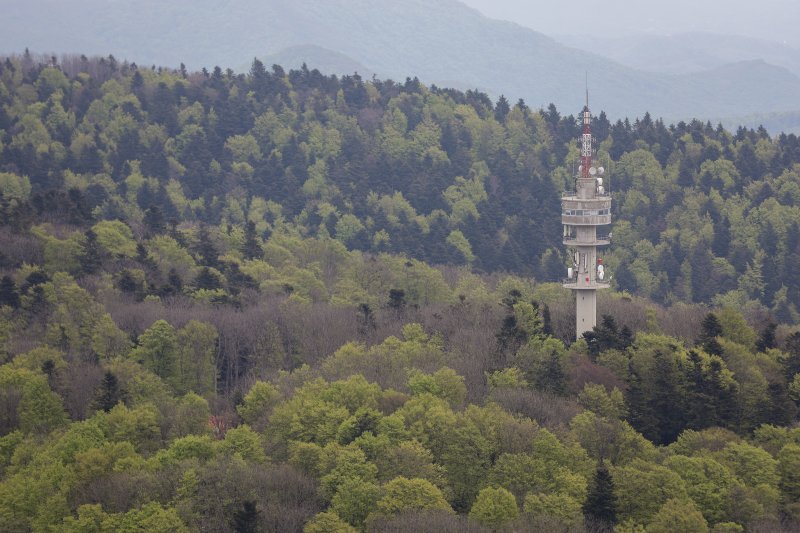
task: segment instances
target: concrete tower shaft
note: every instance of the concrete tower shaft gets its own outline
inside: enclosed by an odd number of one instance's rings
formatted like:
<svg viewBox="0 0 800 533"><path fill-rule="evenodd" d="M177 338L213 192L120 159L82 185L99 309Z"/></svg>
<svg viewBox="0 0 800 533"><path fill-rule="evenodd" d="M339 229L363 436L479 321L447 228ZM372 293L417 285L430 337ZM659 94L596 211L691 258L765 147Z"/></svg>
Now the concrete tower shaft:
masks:
<svg viewBox="0 0 800 533"><path fill-rule="evenodd" d="M572 267L568 269L568 279L564 282L565 287L575 291L576 303L576 337L579 338L596 325L596 290L609 287L609 282L597 253L597 247L609 245L609 238L604 235L598 235L597 227L611 224L611 198L603 184L604 168L593 166L593 141L591 133L591 113L589 109L587 95L587 103L581 114L582 129L581 142L581 164L575 180L575 190L566 192L562 195L562 223L564 227L564 243L570 250Z"/></svg>

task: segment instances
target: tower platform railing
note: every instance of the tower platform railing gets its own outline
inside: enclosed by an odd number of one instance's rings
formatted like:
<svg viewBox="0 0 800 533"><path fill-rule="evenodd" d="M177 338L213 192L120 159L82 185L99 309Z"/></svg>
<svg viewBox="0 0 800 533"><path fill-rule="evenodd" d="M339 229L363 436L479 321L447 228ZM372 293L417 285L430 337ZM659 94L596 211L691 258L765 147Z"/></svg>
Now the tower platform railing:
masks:
<svg viewBox="0 0 800 533"><path fill-rule="evenodd" d="M575 236L563 236L563 244L569 246L606 246L610 245L611 241L611 237L607 235L599 235L592 241L588 241L579 239Z"/></svg>
<svg viewBox="0 0 800 533"><path fill-rule="evenodd" d="M585 282L585 275L584 279L576 278L566 278L562 279L562 285L568 288L585 289L604 289L610 287L610 280L593 280L588 283Z"/></svg>

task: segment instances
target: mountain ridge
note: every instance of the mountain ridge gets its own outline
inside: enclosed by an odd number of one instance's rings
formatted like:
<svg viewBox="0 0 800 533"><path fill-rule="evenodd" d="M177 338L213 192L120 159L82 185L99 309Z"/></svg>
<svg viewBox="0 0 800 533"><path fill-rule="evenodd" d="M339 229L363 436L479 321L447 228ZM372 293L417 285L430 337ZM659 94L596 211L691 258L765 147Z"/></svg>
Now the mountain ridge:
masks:
<svg viewBox="0 0 800 533"><path fill-rule="evenodd" d="M357 0L271 0L264 2L224 0L177 1L164 4L149 0L85 1L82 11L52 0L36 0L8 11L7 31L0 35L0 52L20 52L26 46L36 51L114 54L138 63L176 66L183 61L191 68L216 64L225 67L242 66L256 57L280 57L281 50L325 49L345 57L382 78L418 77L428 83L481 88L495 98L502 94L513 100L524 98L531 106L545 106L551 102L567 112L581 108L586 73L593 91L611 118L651 115L683 119L796 111L795 95L800 93L800 79L788 79L783 71L754 64L739 65L720 83L706 72L690 77L647 73L583 50L563 45L552 38L515 23L490 19L456 0L421 1ZM335 63L319 64L321 70L336 69ZM0 5L11 6L10 0L3 0Z"/></svg>

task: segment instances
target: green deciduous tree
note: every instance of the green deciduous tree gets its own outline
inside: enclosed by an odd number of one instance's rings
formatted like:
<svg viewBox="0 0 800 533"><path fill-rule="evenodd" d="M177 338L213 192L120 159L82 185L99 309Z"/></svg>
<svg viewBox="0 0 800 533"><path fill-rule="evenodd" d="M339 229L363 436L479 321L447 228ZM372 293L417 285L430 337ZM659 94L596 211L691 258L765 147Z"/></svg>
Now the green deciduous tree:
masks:
<svg viewBox="0 0 800 533"><path fill-rule="evenodd" d="M513 494L503 488L496 488L488 487L481 490L478 494L475 501L470 509L469 516L483 525L494 529L514 520L518 517L519 512L516 500Z"/></svg>
<svg viewBox="0 0 800 533"><path fill-rule="evenodd" d="M438 488L425 479L410 479L402 477L398 477L388 482L384 487L384 496L376 503L376 509L379 513L390 515L406 511L432 509L440 509L453 512L451 508Z"/></svg>

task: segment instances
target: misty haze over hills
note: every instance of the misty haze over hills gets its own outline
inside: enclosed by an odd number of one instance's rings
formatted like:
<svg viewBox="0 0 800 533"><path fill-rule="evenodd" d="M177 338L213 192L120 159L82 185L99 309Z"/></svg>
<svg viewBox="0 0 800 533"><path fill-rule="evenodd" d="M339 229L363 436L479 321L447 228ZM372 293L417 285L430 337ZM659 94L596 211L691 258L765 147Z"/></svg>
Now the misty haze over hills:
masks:
<svg viewBox="0 0 800 533"><path fill-rule="evenodd" d="M0 9L6 14L0 34L0 53L21 53L26 47L35 52L54 53L114 54L118 59L174 67L183 62L191 69L218 66L245 71L254 56L295 69L304 62L327 73L352 73L400 80L417 75L423 83L486 91L494 98L504 93L512 102L521 97L534 108L554 102L563 113L575 113L582 105L584 78L588 72L593 97L611 117L639 116L647 112L673 120L694 118L710 119L797 111L796 95L800 93L800 80L791 50L764 44L764 55L741 55L741 47L753 49L752 43L741 45L735 39L723 48L720 39L704 36L670 40L656 45L616 41L604 33L601 38L566 39L570 46L518 24L493 20L455 0L179 0L168 2L149 0L86 0L76 5L55 0L33 0L22 5L8 0L0 0ZM718 54L696 54L690 39L717 39Z"/></svg>
<svg viewBox="0 0 800 533"><path fill-rule="evenodd" d="M462 0L468 5L493 18L513 21L549 35L580 35L593 38L608 39L638 35L658 36L691 33L706 33L743 36L764 41L772 41L800 48L800 35L797 30L797 22L800 18L800 4L795 0L762 0L755 2L748 0L672 0L668 2L649 0L573 0L566 2L555 0Z"/></svg>

